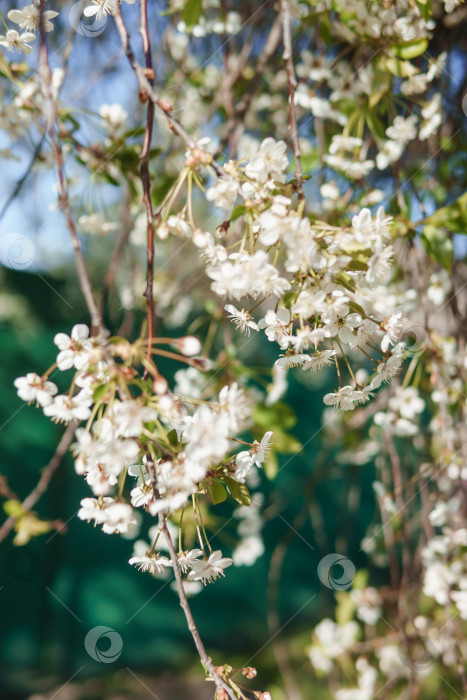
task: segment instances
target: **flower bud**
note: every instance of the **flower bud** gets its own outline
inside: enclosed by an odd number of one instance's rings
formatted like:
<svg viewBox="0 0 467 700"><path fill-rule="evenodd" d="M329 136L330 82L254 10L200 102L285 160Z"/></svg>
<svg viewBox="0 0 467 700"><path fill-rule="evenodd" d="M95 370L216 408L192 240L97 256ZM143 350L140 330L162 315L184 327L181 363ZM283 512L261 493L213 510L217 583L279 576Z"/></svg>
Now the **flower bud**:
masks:
<svg viewBox="0 0 467 700"><path fill-rule="evenodd" d="M166 379L159 374L153 381L152 387L155 394L159 395L163 395L167 393L168 389L168 383Z"/></svg>
<svg viewBox="0 0 467 700"><path fill-rule="evenodd" d="M156 230L156 234L160 240L165 240L168 238L169 234L169 228L166 223L162 223Z"/></svg>
<svg viewBox="0 0 467 700"><path fill-rule="evenodd" d="M172 346L177 348L183 355L188 356L193 356L198 355L201 351L202 346L198 338L191 336L186 336L171 342Z"/></svg>
<svg viewBox="0 0 467 700"><path fill-rule="evenodd" d="M216 695L216 700L228 700L228 696L226 691L223 689L221 688L217 690Z"/></svg>
<svg viewBox="0 0 467 700"><path fill-rule="evenodd" d="M257 670L255 668L251 667L244 667L246 668L242 668L241 672L246 678L251 679L255 678L257 674Z"/></svg>

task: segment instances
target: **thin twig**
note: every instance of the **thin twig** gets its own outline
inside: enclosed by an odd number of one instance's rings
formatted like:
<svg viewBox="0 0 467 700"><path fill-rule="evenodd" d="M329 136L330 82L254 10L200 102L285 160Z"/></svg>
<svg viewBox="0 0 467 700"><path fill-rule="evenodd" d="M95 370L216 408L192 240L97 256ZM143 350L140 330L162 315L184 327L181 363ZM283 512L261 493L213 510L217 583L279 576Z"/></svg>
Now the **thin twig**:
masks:
<svg viewBox="0 0 467 700"><path fill-rule="evenodd" d="M147 305L147 333L148 343L151 344L154 334L154 298L153 291L154 269L154 214L151 195L151 182L149 169L150 149L152 137L154 116L154 101L148 100L146 123L142 149L140 155L140 170L143 189L143 201L145 206L147 219L147 272L146 289L144 293ZM154 84L154 73L152 61L151 45L149 35L147 9L147 0L140 0L140 34L141 34L146 67L146 77L152 90ZM148 359L151 359L151 349L148 344Z"/></svg>
<svg viewBox="0 0 467 700"><path fill-rule="evenodd" d="M281 0L281 11L283 30L283 58L286 63L289 87L289 110L290 128L295 158L295 176L297 189L299 200L304 200L303 183L303 173L301 159L301 155L295 109L295 91L297 87L297 82L293 60L292 43L291 18L290 5L289 0Z"/></svg>
<svg viewBox="0 0 467 700"><path fill-rule="evenodd" d="M25 512L30 512L47 488L53 475L61 463L66 452L73 438L77 423L74 419L68 426L61 439L51 460L44 469L40 478L36 486L26 499L21 503L21 513L20 518ZM4 540L13 528L19 517L14 516L10 516L3 524L0 529L0 542Z"/></svg>
<svg viewBox="0 0 467 700"><path fill-rule="evenodd" d="M185 591L180 571L178 556L163 513L159 513L159 525L161 530L165 534L172 564L179 601L185 615L189 630L192 636L201 661L206 671L211 677L218 689L223 689L231 700L237 700L236 696L232 690L220 676L216 672L211 659L207 654L192 614ZM154 465L154 463L148 455L146 465L150 477L155 499L160 499Z"/></svg>
<svg viewBox="0 0 467 700"><path fill-rule="evenodd" d="M53 157L56 165L58 179L60 207L65 215L74 250L79 281L91 318L93 333L101 336L105 335L101 314L96 301L73 218L64 171L64 159L59 139L56 135L55 131L58 115L58 107L52 91L52 75L50 67L43 13L45 9L45 0L40 0L39 8L40 12L39 23L40 38L39 59L42 92L44 99L44 106L43 110L47 121L47 133L51 143Z"/></svg>
<svg viewBox="0 0 467 700"><path fill-rule="evenodd" d="M164 115L168 123L170 129L177 135L181 137L189 149L196 149L196 142L188 133L177 119L170 114L172 106L164 102L155 92L146 75L147 70L140 65L136 60L135 55L131 46L129 34L123 19L122 13L119 5L117 5L113 16L120 38L124 52L138 80L140 91L140 99L151 101ZM221 166L213 160L210 164L218 174L222 174Z"/></svg>

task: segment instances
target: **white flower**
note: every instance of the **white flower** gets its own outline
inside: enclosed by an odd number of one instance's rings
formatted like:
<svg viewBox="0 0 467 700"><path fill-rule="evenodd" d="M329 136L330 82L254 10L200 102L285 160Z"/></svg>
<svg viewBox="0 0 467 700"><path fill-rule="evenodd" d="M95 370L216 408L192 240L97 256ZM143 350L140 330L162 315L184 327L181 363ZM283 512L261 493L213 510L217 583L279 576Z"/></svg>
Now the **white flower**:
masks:
<svg viewBox="0 0 467 700"><path fill-rule="evenodd" d="M242 423L248 415L249 411L245 391L237 386L239 385L235 382L231 386L227 385L222 388L219 394L219 403L223 411L227 414L229 421L231 431L235 433L239 431Z"/></svg>
<svg viewBox="0 0 467 700"><path fill-rule="evenodd" d="M451 597L459 611L462 619L467 620L467 590L457 591L451 592Z"/></svg>
<svg viewBox="0 0 467 700"><path fill-rule="evenodd" d="M84 8L83 14L87 17L95 16L99 20L103 19L106 15L111 14L115 11L117 4L118 0L92 0L93 4L88 6Z"/></svg>
<svg viewBox="0 0 467 700"><path fill-rule="evenodd" d="M349 385L343 387L336 392L326 394L323 399L325 405L338 407L345 411L354 409L354 403L361 401L361 392L356 391Z"/></svg>
<svg viewBox="0 0 467 700"><path fill-rule="evenodd" d="M98 213L94 213L89 215L83 215L79 217L78 224L80 230L84 233L102 236L114 231L118 229L118 225L114 223L106 221L102 214Z"/></svg>
<svg viewBox="0 0 467 700"><path fill-rule="evenodd" d="M80 519L88 521L94 520L98 524L102 524L106 518L106 506L114 502L112 498L108 497L102 499L88 498L81 499L80 505L82 505L77 514Z"/></svg>
<svg viewBox="0 0 467 700"><path fill-rule="evenodd" d="M293 367L303 366L307 364L311 359L310 355L306 354L295 354L291 355L287 355L278 359L274 365L282 370L286 370Z"/></svg>
<svg viewBox="0 0 467 700"><path fill-rule="evenodd" d="M403 353L405 349L405 343L398 343L393 350L392 356L385 362L380 363L377 367L377 373L370 382L370 387L372 390L380 387L383 382L389 382L398 372L402 364L404 358Z"/></svg>
<svg viewBox="0 0 467 700"><path fill-rule="evenodd" d="M106 517L102 529L104 533L109 534L117 533L130 535L134 532L138 524L133 509L129 504L114 502L107 507L105 513Z"/></svg>
<svg viewBox="0 0 467 700"><path fill-rule="evenodd" d="M318 352L310 357L309 361L304 364L302 368L304 370L311 369L312 372L315 372L331 365L331 364L335 364L334 358L337 353L333 350L323 350L325 351Z"/></svg>
<svg viewBox="0 0 467 700"><path fill-rule="evenodd" d="M268 310L264 319L259 322L259 327L265 330L266 335L271 342L276 341L283 350L289 346L290 340L289 330L290 318L290 312L284 308L280 308L277 313L272 310Z"/></svg>
<svg viewBox="0 0 467 700"><path fill-rule="evenodd" d="M190 551L184 552L178 554L178 561L180 569L183 573L185 573L192 568L194 562L198 560L203 554L202 549L196 548Z"/></svg>
<svg viewBox="0 0 467 700"><path fill-rule="evenodd" d="M217 579L220 575L224 576L224 569L228 567L233 563L231 558L223 558L221 550L217 550L210 555L208 559L198 560L194 560L192 563L192 570L188 575L188 580L193 581L201 581L205 584L213 580Z"/></svg>
<svg viewBox="0 0 467 700"><path fill-rule="evenodd" d="M144 572L148 571L152 574L161 573L168 567L172 566L171 562L168 558L155 553L151 554L148 552L141 556L133 556L129 561L129 565L135 565L137 569Z"/></svg>
<svg viewBox="0 0 467 700"><path fill-rule="evenodd" d="M54 344L58 347L60 351L57 357L57 365L59 370L64 371L75 366L78 370L83 369L87 361L87 355L92 346L89 337L89 328L83 324L78 324L73 327L70 337L64 333L57 333L54 338Z"/></svg>
<svg viewBox="0 0 467 700"><path fill-rule="evenodd" d="M230 210L233 206L237 198L238 190L238 183L236 180L229 178L223 178L212 187L207 190L206 195L206 199L213 202L215 206L224 210Z"/></svg>
<svg viewBox="0 0 467 700"><path fill-rule="evenodd" d="M407 321L407 319L402 317L402 312L394 312L389 318L382 322L382 327L385 332L381 342L381 348L384 353L388 352L389 347L397 342L404 325Z"/></svg>
<svg viewBox="0 0 467 700"><path fill-rule="evenodd" d="M250 159L245 169L246 176L257 181L264 182L270 178L283 182L288 166L288 159L286 154L287 146L284 141L275 141L272 137L267 137L261 144L259 152Z"/></svg>
<svg viewBox="0 0 467 700"><path fill-rule="evenodd" d="M271 436L273 435L273 431L267 431L264 435L260 443L256 441L254 443L254 447L250 450L254 457L254 463L259 467L263 464L271 445Z"/></svg>
<svg viewBox="0 0 467 700"><path fill-rule="evenodd" d="M343 318L341 317L330 323L326 323L324 331L326 337L333 337L338 336L339 340L346 344L355 343L356 340L355 331L362 323L362 317L357 313L352 313Z"/></svg>
<svg viewBox="0 0 467 700"><path fill-rule="evenodd" d="M376 165L379 170L384 170L391 164L400 159L404 149L403 143L391 140L388 140L384 142L382 147L376 157Z"/></svg>
<svg viewBox="0 0 467 700"><path fill-rule="evenodd" d="M13 9L8 12L7 16L9 20L19 25L20 29L26 30L28 32L35 32L39 27L39 23L40 13L39 8L33 5L25 6L22 10ZM43 24L45 33L53 30L53 25L50 20L58 16L57 12L50 10L45 10L43 13Z"/></svg>
<svg viewBox="0 0 467 700"><path fill-rule="evenodd" d="M128 114L120 104L115 103L113 104L103 104L100 108L99 112L103 120L105 126L113 132L121 131L125 127L128 116Z"/></svg>
<svg viewBox="0 0 467 700"><path fill-rule="evenodd" d="M52 382L45 380L35 373L28 373L26 376L15 379L14 384L17 389L18 396L23 400L29 402L35 401L41 406L46 406L52 403L53 397L58 391L56 385Z"/></svg>
<svg viewBox="0 0 467 700"><path fill-rule="evenodd" d="M241 540L233 552L233 562L235 566L252 566L256 561L256 560L262 556L265 550L262 538L256 535L253 535Z"/></svg>
<svg viewBox="0 0 467 700"><path fill-rule="evenodd" d="M393 123L386 131L386 135L391 139L404 145L416 138L417 132L416 123L417 125L417 118L414 114L405 119L401 116L396 116Z"/></svg>
<svg viewBox="0 0 467 700"><path fill-rule="evenodd" d="M399 386L396 389L395 395L389 399L388 405L390 409L397 412L398 411L403 418L410 420L414 418L418 414L423 412L425 405L425 401L421 399L416 388L412 387L403 388Z"/></svg>
<svg viewBox="0 0 467 700"><path fill-rule="evenodd" d="M250 336L250 329L258 331L259 329L258 325L253 321L251 316L248 312L243 309L240 311L232 305L228 304L224 308L228 313L230 318L238 329L242 332Z"/></svg>
<svg viewBox="0 0 467 700"><path fill-rule="evenodd" d="M33 33L26 32L21 35L15 30L7 30L6 36L0 35L0 45L4 46L10 52L23 53L27 55L32 52L32 47L28 44L36 38Z"/></svg>
<svg viewBox="0 0 467 700"><path fill-rule="evenodd" d="M198 464L198 468L209 465L221 459L228 450L229 444L227 439L229 428L229 417L225 411L215 412L205 405L201 405L192 417L184 418L185 427L182 434L183 442L187 443L187 451L193 464Z"/></svg>
<svg viewBox="0 0 467 700"><path fill-rule="evenodd" d="M91 414L92 399L87 392L83 390L75 396L70 398L68 395L61 395L55 396L54 401L44 407L44 414L52 418L54 422L62 422L67 423L74 419L79 420L87 420Z"/></svg>
<svg viewBox="0 0 467 700"><path fill-rule="evenodd" d="M157 417L157 413L154 409L144 406L130 399L113 404L112 409L112 420L115 426L117 435L124 437L139 437L143 431L145 423L153 421Z"/></svg>

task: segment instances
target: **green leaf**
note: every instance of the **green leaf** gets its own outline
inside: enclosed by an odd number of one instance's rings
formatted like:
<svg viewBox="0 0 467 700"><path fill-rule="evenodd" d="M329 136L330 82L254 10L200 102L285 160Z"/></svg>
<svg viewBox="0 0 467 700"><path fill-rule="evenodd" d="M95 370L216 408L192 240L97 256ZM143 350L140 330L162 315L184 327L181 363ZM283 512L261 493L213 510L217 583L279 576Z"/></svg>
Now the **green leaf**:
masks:
<svg viewBox="0 0 467 700"><path fill-rule="evenodd" d="M297 292L291 291L293 292L288 292L283 296L282 300L282 304L285 308L290 309L293 304L296 300L297 296Z"/></svg>
<svg viewBox="0 0 467 700"><path fill-rule="evenodd" d="M414 75L417 71L416 67L412 64L410 62L399 59L395 57L387 57L385 60L385 64L390 73L396 77L408 78Z"/></svg>
<svg viewBox="0 0 467 700"><path fill-rule="evenodd" d="M284 454L299 453L302 449L302 445L299 440L292 435L281 431L276 429L274 432L274 448L278 453Z"/></svg>
<svg viewBox="0 0 467 700"><path fill-rule="evenodd" d="M421 238L423 244L427 252L433 260L437 262L449 272L451 270L454 253L452 242L448 234L444 229L429 225L424 227L424 232Z"/></svg>
<svg viewBox="0 0 467 700"><path fill-rule="evenodd" d="M251 503L251 497L247 486L236 481L230 477L223 475L222 479L225 483L232 497L238 502L243 505L249 506Z"/></svg>
<svg viewBox="0 0 467 700"><path fill-rule="evenodd" d="M352 292L355 292L356 289L354 280L351 276L343 272L339 272L336 276L336 282Z"/></svg>
<svg viewBox="0 0 467 700"><path fill-rule="evenodd" d="M399 45L393 45L391 49L395 56L402 59L411 59L415 58L419 56L425 52L429 44L428 39L423 38L409 42Z"/></svg>
<svg viewBox="0 0 467 700"><path fill-rule="evenodd" d="M113 384L108 382L106 383L101 385L96 388L93 392L93 402L97 402L101 401L112 388Z"/></svg>
<svg viewBox="0 0 467 700"><path fill-rule="evenodd" d="M425 223L437 227L441 226L446 228L453 233L467 234L467 193L463 193L459 198L449 205L441 208L425 219Z"/></svg>
<svg viewBox="0 0 467 700"><path fill-rule="evenodd" d="M350 309L354 312L359 314L363 317L361 318L366 318L366 314L363 308L357 303L349 300L348 304Z"/></svg>
<svg viewBox="0 0 467 700"><path fill-rule="evenodd" d="M266 477L270 480L274 479L278 472L279 464L277 456L274 451L271 450L266 456L264 463L264 470Z"/></svg>
<svg viewBox="0 0 467 700"><path fill-rule="evenodd" d="M419 9L421 16L426 23L431 17L432 12L431 11L431 0L416 0L416 3Z"/></svg>
<svg viewBox="0 0 467 700"><path fill-rule="evenodd" d="M225 488L219 480L206 480L205 483L208 493L214 505L216 505L226 500L227 498L227 494Z"/></svg>
<svg viewBox="0 0 467 700"><path fill-rule="evenodd" d="M186 25L190 27L197 24L201 16L202 8L202 0L187 0L183 9L182 14L182 18Z"/></svg>
<svg viewBox="0 0 467 700"><path fill-rule="evenodd" d="M254 422L257 426L266 430L273 430L278 425L283 431L291 428L296 424L297 419L292 409L286 404L282 402L277 402L270 406L263 404L257 404L254 408L252 414Z"/></svg>
<svg viewBox="0 0 467 700"><path fill-rule="evenodd" d="M172 446L178 446L179 442L177 432L174 428L168 434L167 436L169 441Z"/></svg>
<svg viewBox="0 0 467 700"><path fill-rule="evenodd" d="M237 219L241 216L245 214L247 210L246 206L242 205L237 205L233 210L231 214L230 219L231 221L235 221Z"/></svg>

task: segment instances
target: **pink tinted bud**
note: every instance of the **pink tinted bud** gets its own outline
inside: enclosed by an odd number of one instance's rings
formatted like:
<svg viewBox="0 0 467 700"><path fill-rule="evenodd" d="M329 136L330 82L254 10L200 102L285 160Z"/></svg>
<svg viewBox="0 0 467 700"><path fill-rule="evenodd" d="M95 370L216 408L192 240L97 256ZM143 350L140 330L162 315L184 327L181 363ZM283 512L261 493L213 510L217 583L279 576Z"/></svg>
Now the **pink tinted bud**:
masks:
<svg viewBox="0 0 467 700"><path fill-rule="evenodd" d="M242 673L246 678L251 679L255 678L257 674L257 670L255 668L251 667L244 667L246 668L242 668Z"/></svg>
<svg viewBox="0 0 467 700"><path fill-rule="evenodd" d="M216 695L216 700L228 700L228 696L226 691L225 690L221 688L222 689L218 689Z"/></svg>
<svg viewBox="0 0 467 700"><path fill-rule="evenodd" d="M160 395L165 395L168 391L168 383L166 379L159 374L153 381L153 390L155 394Z"/></svg>
<svg viewBox="0 0 467 700"><path fill-rule="evenodd" d="M171 344L175 347L185 356L193 356L198 355L201 351L202 346L198 338L191 336L186 336L175 341Z"/></svg>

